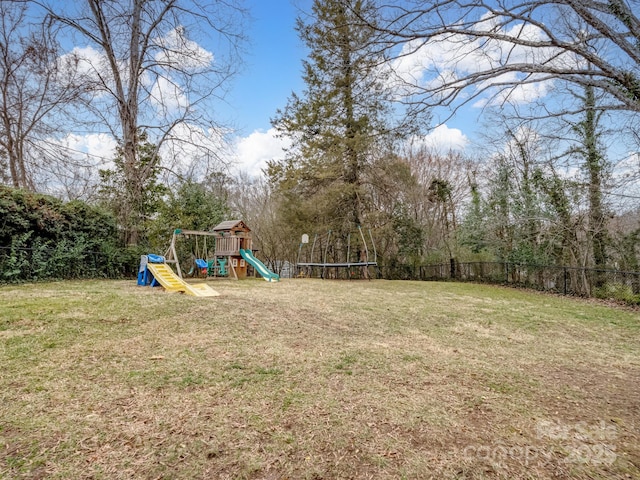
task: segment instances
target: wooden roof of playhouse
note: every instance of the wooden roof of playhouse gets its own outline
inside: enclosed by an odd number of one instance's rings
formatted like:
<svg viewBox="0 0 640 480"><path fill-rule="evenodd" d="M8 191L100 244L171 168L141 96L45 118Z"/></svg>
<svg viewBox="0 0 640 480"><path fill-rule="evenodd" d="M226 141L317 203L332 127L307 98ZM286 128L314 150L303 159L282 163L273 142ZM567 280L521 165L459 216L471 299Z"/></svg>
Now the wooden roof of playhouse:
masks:
<svg viewBox="0 0 640 480"><path fill-rule="evenodd" d="M249 232L252 230L241 220L227 220L229 221L224 221L219 224L213 228L213 232L234 232L238 231L245 232Z"/></svg>

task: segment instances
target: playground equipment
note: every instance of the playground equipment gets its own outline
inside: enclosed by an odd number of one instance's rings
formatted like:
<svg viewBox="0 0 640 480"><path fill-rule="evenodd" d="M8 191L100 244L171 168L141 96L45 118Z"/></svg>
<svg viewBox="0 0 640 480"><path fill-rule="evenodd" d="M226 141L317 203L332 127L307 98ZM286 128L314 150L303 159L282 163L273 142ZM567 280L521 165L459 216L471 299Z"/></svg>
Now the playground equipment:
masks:
<svg viewBox="0 0 640 480"><path fill-rule="evenodd" d="M138 275L138 285L143 286L161 286L170 292L180 292L195 296L219 296L218 292L212 289L207 284L192 284L186 283L183 279L176 275L170 267L165 262L165 258L161 256L152 254L142 255Z"/></svg>
<svg viewBox="0 0 640 480"><path fill-rule="evenodd" d="M166 259L165 262L169 264L174 264L179 278L184 278L177 251L177 242L180 237L195 237L196 241L195 262L194 267L188 274L193 274L196 270L207 276L209 271L209 265L205 258L208 256L208 251L206 239L215 235L214 233L201 231L175 229L173 233L170 245L164 255ZM202 243L202 249L198 244L198 237L204 237ZM212 266L215 268L215 264Z"/></svg>
<svg viewBox="0 0 640 480"><path fill-rule="evenodd" d="M250 250L244 249L240 249L240 254L249 264L253 266L256 270L266 281L270 282L275 281L279 281L280 277L276 274L272 272L259 260L254 256Z"/></svg>
<svg viewBox="0 0 640 480"><path fill-rule="evenodd" d="M216 235L215 258L225 257L229 260L226 265L237 279L246 278L248 265L250 265L267 281L279 281L279 276L271 271L252 254L252 240L251 231L247 225L241 220L231 220L222 222L214 227L213 231Z"/></svg>
<svg viewBox="0 0 640 480"><path fill-rule="evenodd" d="M227 276L228 272L225 267L226 267L227 259L225 258L219 258L217 259L218 267L218 271L221 276ZM211 263L215 263L215 259L214 262L209 262Z"/></svg>
<svg viewBox="0 0 640 480"><path fill-rule="evenodd" d="M179 259L177 244L180 238L195 237L195 259L192 268L188 274L199 273L203 276L232 276L236 279L246 278L248 265L251 265L266 281L279 281L279 276L271 271L253 255L251 248L252 244L251 230L242 220L231 220L222 222L213 228L213 232L186 230L178 229L174 230L170 246L165 253L166 263L175 265L178 277L182 278L183 274ZM212 246L211 238L215 241L215 248L213 258L209 258L209 250L206 243L209 237L209 246ZM202 239L199 243L198 238Z"/></svg>
<svg viewBox="0 0 640 480"><path fill-rule="evenodd" d="M341 236L333 235L330 229L326 235L315 234L312 244L309 251L307 246L309 242L308 234L303 235L299 248L296 264L296 270L300 276L319 276L323 278L339 278L341 269L347 273L348 278L356 277L356 267L361 277L370 278L369 267L377 267L377 252L370 229L368 235L372 250L372 253L369 248L362 227L357 225L357 234L352 236L351 232Z"/></svg>

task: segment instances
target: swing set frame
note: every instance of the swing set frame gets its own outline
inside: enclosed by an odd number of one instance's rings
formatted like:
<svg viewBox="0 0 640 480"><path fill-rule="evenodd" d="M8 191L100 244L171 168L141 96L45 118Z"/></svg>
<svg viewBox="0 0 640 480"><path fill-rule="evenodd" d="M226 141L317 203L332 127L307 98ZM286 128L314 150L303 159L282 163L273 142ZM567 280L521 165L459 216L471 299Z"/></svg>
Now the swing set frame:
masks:
<svg viewBox="0 0 640 480"><path fill-rule="evenodd" d="M193 235L196 240L196 258L198 258L198 237L204 237L204 242L203 249L204 253L203 260L207 261L207 256L208 252L206 240L207 237L214 237L218 236L215 232L211 232L190 230L175 229L173 233L170 245L164 255L166 263L175 264L176 266L177 275L181 278L183 278L182 270L179 261L176 248L177 239L181 236L188 238ZM231 271L237 280L237 275L232 263L233 262L229 262L228 267ZM214 256L214 262L218 260Z"/></svg>

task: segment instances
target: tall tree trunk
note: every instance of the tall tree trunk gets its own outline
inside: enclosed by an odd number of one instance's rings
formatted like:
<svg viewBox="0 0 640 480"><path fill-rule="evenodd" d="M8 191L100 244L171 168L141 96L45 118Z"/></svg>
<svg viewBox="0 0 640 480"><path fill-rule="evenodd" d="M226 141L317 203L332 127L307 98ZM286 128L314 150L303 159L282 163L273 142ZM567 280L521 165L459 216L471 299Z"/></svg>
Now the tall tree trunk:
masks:
<svg viewBox="0 0 640 480"><path fill-rule="evenodd" d="M602 190L605 164L598 147L598 114L596 110L596 103L594 90L593 86L586 86L585 91L585 101L586 111L584 125L585 166L587 171L589 183L589 228L592 238L592 253L595 267L605 267L607 262L607 255L606 251L607 245L606 217L602 197Z"/></svg>
<svg viewBox="0 0 640 480"><path fill-rule="evenodd" d="M355 80L353 76L353 69L350 46L350 38L346 27L342 27L341 41L342 81L341 89L345 113L345 135L346 139L345 152L345 183L350 187L348 191L348 208L346 222L353 224L360 225L359 184L360 176L359 155L356 143L358 134L354 110L353 85ZM340 6L340 16L346 18L344 7ZM347 232L353 226L346 225Z"/></svg>

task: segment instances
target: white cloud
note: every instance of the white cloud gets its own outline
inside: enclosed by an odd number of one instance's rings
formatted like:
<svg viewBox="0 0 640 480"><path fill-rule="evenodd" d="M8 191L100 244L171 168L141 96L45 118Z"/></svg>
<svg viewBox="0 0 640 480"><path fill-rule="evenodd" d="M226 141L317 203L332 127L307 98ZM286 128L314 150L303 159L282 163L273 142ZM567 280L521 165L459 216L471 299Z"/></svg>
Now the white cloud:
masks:
<svg viewBox="0 0 640 480"><path fill-rule="evenodd" d="M117 143L111 135L104 133L90 134L80 135L71 133L58 142L66 150L69 155L78 159L88 157L91 164L110 164L115 154Z"/></svg>
<svg viewBox="0 0 640 480"><path fill-rule="evenodd" d="M48 156L56 161L48 161L46 155L39 164L39 168L36 174L35 180L43 190L66 199L73 199L77 198L88 199L93 198L97 191L96 186L99 181L99 169L111 168L117 142L108 134L92 134L80 135L71 133L60 139L52 138L47 139L38 147L49 151Z"/></svg>
<svg viewBox="0 0 640 480"><path fill-rule="evenodd" d="M467 145L469 141L462 131L456 128L450 128L445 124L441 124L427 135L413 142L415 146L423 146L431 150L441 153L446 153L450 151L463 151Z"/></svg>
<svg viewBox="0 0 640 480"><path fill-rule="evenodd" d="M186 39L184 28L180 27L172 30L164 37L156 38L156 44L159 50L154 59L160 67L148 72L143 72L142 82L150 91L150 100L159 113L165 114L178 109L183 109L189 106L189 102L176 73L195 73L209 67L214 61L214 55L193 41ZM66 75L80 75L97 85L105 84L112 88L111 68L104 53L90 46L84 47L75 47L67 54L60 57L58 61L62 71ZM125 83L129 74L128 70L129 66L127 61L123 60L119 65L119 69Z"/></svg>
<svg viewBox="0 0 640 480"><path fill-rule="evenodd" d="M226 138L229 132L213 129L206 131L196 127L183 125L176 128L172 133L173 139L169 139L164 145L160 153L163 163L174 173L198 179L212 171L227 167L233 172L244 172L253 177L258 177L262 175L262 170L269 160L285 158L285 149L291 145L288 139L277 138L275 129L270 129L266 131L257 130L245 137L236 137L229 146Z"/></svg>
<svg viewBox="0 0 640 480"><path fill-rule="evenodd" d="M254 177L259 177L268 160L284 158L286 148L290 146L290 140L276 137L276 130L271 128L267 131L257 130L245 137L237 137L229 147L226 138L228 132L213 128L207 130L191 125L180 124L176 127L165 141L159 152L163 164L166 168L165 173L161 180L166 183L172 183L177 176L202 180L208 173L229 167L232 171L247 173ZM61 140L49 140L61 147L71 160L69 167L87 169L87 175L97 178L97 168L112 168L117 143L109 134L93 134L85 135L69 134Z"/></svg>
<svg viewBox="0 0 640 480"><path fill-rule="evenodd" d="M168 68L182 70L195 71L206 68L214 61L214 55L193 41L186 38L186 33L184 27L177 27L169 32L165 37L160 37L156 39L156 43L161 49L155 58L158 63Z"/></svg>
<svg viewBox="0 0 640 480"><path fill-rule="evenodd" d="M151 89L151 102L154 104L161 114L165 114L169 111L188 108L189 102L181 87L167 78L163 77L159 77Z"/></svg>
<svg viewBox="0 0 640 480"><path fill-rule="evenodd" d="M170 183L178 176L185 178L191 178L197 181L204 179L210 172L222 170L228 161L228 148L225 141L226 131L214 128L204 129L198 126L181 123L177 125L171 132L170 136L164 141L159 153L163 163L167 167L163 181Z"/></svg>
<svg viewBox="0 0 640 480"><path fill-rule="evenodd" d="M246 137L238 138L235 144L236 169L240 171L246 172L253 176L261 176L263 168L267 166L267 161L274 159L282 159L285 155L285 149L290 146L290 141L285 138L277 138L275 129L272 128L266 131L256 130Z"/></svg>
<svg viewBox="0 0 640 480"><path fill-rule="evenodd" d="M613 176L614 184L618 186L619 193L634 196L640 196L640 152L628 152L620 161L615 164Z"/></svg>
<svg viewBox="0 0 640 480"><path fill-rule="evenodd" d="M447 34L432 37L427 41L415 41L406 43L396 59L390 64L395 77L390 83L393 88L397 88L400 94L409 95L423 92L438 93L439 97L451 93L454 86L463 86L466 76L504 66L522 64L544 64L548 66L575 66L578 61L574 55L565 52L561 54L556 48L523 46L504 40L480 38L458 34ZM553 86L553 81L545 79L540 75L528 77L524 74L513 72L494 76L470 88L469 92L480 96L474 106L479 107L507 100L515 104L529 103L547 95ZM548 38L543 30L534 25L514 24L507 27L500 27L501 18L489 15L485 15L475 28L480 31L492 31L500 36L509 37L534 44L544 43ZM503 92L505 82L517 83L527 79L540 81L521 84L514 88L507 87Z"/></svg>
<svg viewBox="0 0 640 480"><path fill-rule="evenodd" d="M477 85L476 90L486 90L486 95L479 98L472 106L476 108L483 108L487 106L501 106L507 103L517 105L530 104L541 98L543 98L553 90L553 81L549 80L542 80L540 74L531 74L526 81L523 76L515 72L509 72L502 75L495 75L492 79Z"/></svg>
<svg viewBox="0 0 640 480"><path fill-rule="evenodd" d="M86 82L98 87L93 90L93 94L101 95L105 93L104 88L101 87L105 82L108 86L111 82L111 71L106 58L104 54L90 46L84 47L75 47L69 52L59 57L57 61L58 65L58 81L63 84L67 82L77 84L81 82Z"/></svg>
<svg viewBox="0 0 640 480"><path fill-rule="evenodd" d="M65 66L68 68L75 68L75 71L82 75L93 76L97 77L96 72L104 72L108 64L104 54L90 46L85 47L74 47L70 53L61 56L59 60L61 66Z"/></svg>

